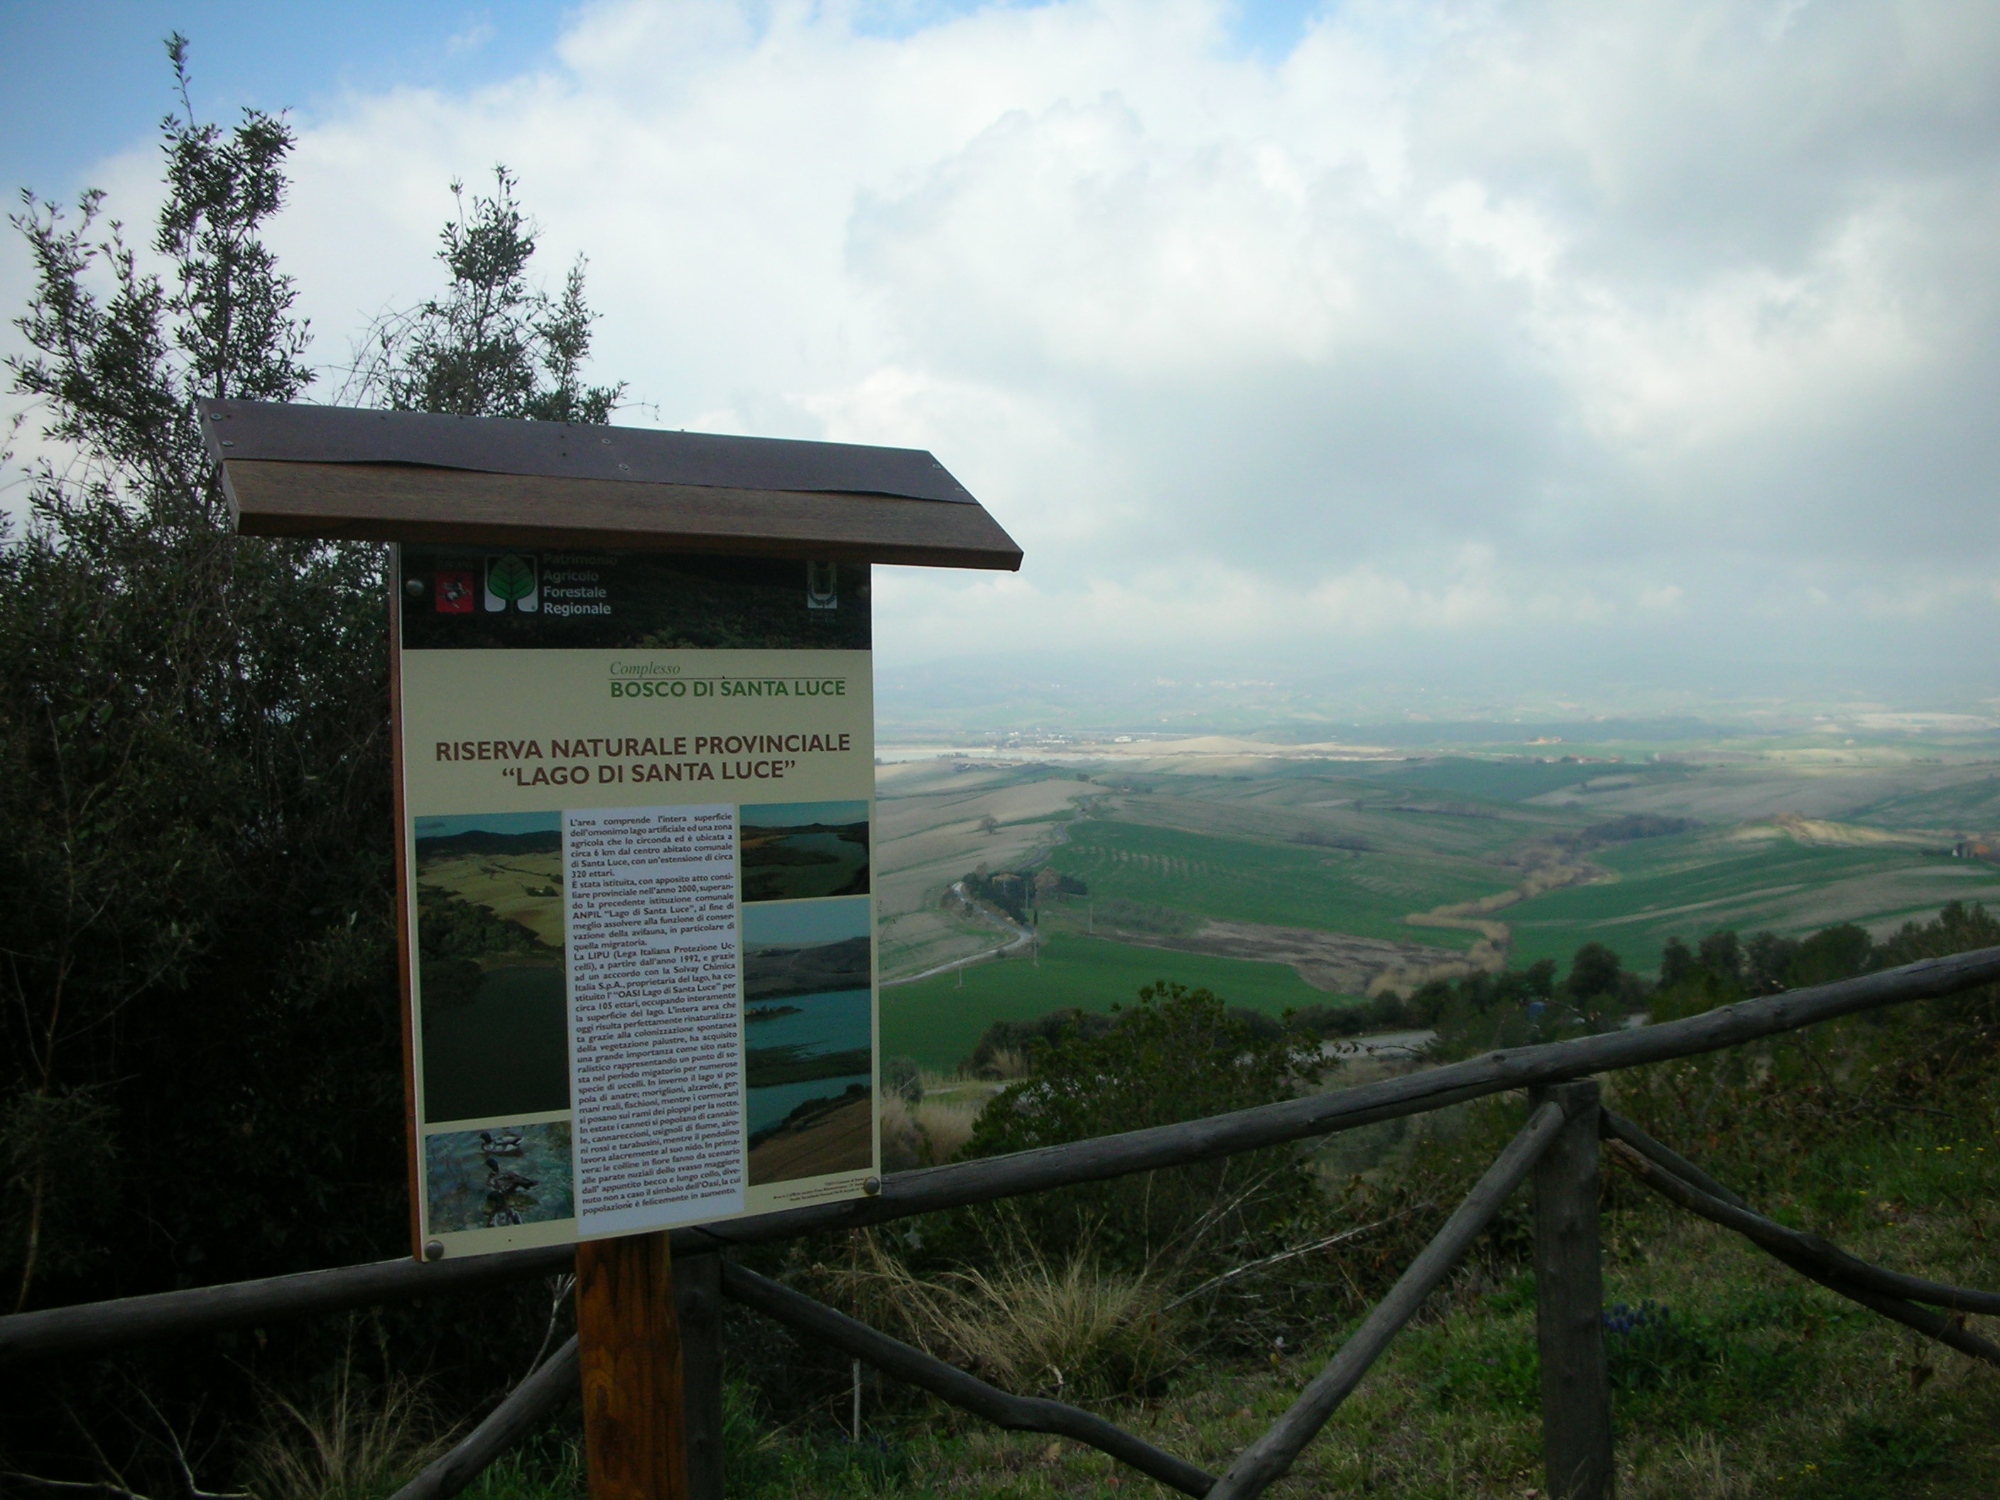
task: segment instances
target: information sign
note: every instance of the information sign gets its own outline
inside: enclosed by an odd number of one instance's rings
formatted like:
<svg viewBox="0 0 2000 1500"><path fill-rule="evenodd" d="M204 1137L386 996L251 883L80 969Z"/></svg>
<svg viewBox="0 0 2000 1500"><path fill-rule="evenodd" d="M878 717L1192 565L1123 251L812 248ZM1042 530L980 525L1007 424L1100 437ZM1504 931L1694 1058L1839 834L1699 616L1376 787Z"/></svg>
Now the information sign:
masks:
<svg viewBox="0 0 2000 1500"><path fill-rule="evenodd" d="M395 694L419 1244L450 1256L646 1231L860 1195L879 1170L869 567L861 563L616 551L523 550L406 543L395 548Z"/></svg>

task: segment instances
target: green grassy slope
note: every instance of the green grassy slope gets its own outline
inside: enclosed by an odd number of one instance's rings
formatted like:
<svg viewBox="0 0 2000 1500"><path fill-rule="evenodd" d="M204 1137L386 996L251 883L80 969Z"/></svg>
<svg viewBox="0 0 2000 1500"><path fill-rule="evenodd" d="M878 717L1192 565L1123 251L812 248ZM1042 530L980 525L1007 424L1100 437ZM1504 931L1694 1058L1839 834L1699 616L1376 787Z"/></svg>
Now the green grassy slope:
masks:
<svg viewBox="0 0 2000 1500"><path fill-rule="evenodd" d="M1361 853L1303 845L1272 844L1205 836L1172 829L1101 820L1082 822L1052 856L1054 868L1087 881L1092 898L1129 900L1213 918L1343 932L1402 941L1469 944L1470 936L1412 929L1401 920L1408 914L1493 893L1508 883L1502 873L1468 859L1414 856L1396 852Z"/></svg>
<svg viewBox="0 0 2000 1500"><path fill-rule="evenodd" d="M1946 900L2000 900L2000 869L1902 849L1809 847L1786 840L1745 841L1712 832L1642 841L1595 854L1595 862L1619 875L1617 882L1562 889L1500 913L1514 931L1513 962L1523 965L1545 957L1567 959L1583 942L1599 941L1619 952L1630 969L1654 970L1666 939L1678 935L1688 942L1719 928L1798 935L1850 919L1878 928L1932 912Z"/></svg>
<svg viewBox="0 0 2000 1500"><path fill-rule="evenodd" d="M977 965L963 971L884 989L881 994L881 1042L884 1056L912 1056L925 1066L947 1072L967 1055L992 1021L1030 1019L1069 1005L1097 1013L1135 1000L1138 988L1161 978L1211 989L1230 1003L1276 1015L1288 1008L1331 1001L1335 998L1306 985L1290 967L1185 954L1054 932L1046 937L1039 967L1022 957Z"/></svg>

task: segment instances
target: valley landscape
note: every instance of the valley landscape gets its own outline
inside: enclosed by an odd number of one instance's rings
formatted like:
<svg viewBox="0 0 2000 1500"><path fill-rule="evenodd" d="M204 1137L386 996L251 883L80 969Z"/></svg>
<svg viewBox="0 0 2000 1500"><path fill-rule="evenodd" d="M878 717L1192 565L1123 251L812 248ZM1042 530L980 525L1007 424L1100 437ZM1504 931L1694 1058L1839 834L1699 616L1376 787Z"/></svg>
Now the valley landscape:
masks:
<svg viewBox="0 0 2000 1500"><path fill-rule="evenodd" d="M1285 737L1028 735L888 752L877 774L883 1049L940 1072L955 1068L994 1020L1025 1020L1064 1006L1103 1012L1157 978L1210 987L1232 1003L1273 1014L1547 958L1565 963L1583 943L1605 943L1636 973L1654 972L1666 942L1724 929L1794 936L1851 921L1880 937L1953 901L2000 903L2000 869L1983 850L2000 846L2000 736L1980 723L1931 724L1654 732L1642 724L1466 730L1444 742L1434 725L1409 747L1372 728L1361 743L1287 743Z"/></svg>

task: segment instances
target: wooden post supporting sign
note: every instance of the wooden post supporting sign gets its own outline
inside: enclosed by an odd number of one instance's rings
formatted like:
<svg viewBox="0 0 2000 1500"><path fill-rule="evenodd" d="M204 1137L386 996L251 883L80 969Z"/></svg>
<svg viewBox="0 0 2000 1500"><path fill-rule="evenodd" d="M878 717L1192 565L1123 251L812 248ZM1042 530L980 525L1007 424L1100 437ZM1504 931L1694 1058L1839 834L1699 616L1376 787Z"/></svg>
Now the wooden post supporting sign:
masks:
<svg viewBox="0 0 2000 1500"><path fill-rule="evenodd" d="M688 1500L688 1486L682 1394L682 1357L668 1233L660 1232L578 1243L576 1254L576 1300L586 1452L591 1500Z"/></svg>
<svg viewBox="0 0 2000 1500"><path fill-rule="evenodd" d="M1588 1080L1535 1090L1533 1105L1552 1100L1562 1105L1568 1118L1563 1129L1538 1162L1533 1178L1534 1246L1546 1480L1551 1500L1612 1500L1614 1477L1609 1390L1602 1322L1602 1281L1599 1236L1599 1084Z"/></svg>

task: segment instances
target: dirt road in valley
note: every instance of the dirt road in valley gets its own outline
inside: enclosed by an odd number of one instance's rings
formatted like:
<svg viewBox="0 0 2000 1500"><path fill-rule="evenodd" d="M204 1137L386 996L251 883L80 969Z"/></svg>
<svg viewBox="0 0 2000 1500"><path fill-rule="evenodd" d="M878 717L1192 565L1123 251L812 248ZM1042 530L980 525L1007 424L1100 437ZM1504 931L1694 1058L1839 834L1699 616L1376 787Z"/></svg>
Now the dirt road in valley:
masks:
<svg viewBox="0 0 2000 1500"><path fill-rule="evenodd" d="M1553 889L1607 877L1605 871L1587 862L1554 858L1535 851L1518 887L1473 901L1447 905L1403 919L1412 926L1474 932L1479 939L1464 951L1428 944L1368 938L1339 933L1210 919L1193 933L1182 935L1099 931L1128 944L1228 958L1289 964L1309 986L1334 994L1376 994L1392 989L1405 994L1425 982L1505 969L1511 938L1510 928L1490 915Z"/></svg>
<svg viewBox="0 0 2000 1500"><path fill-rule="evenodd" d="M1492 914L1556 889L1617 878L1609 872L1587 861L1544 849L1531 849L1523 860L1524 878L1518 887L1471 901L1442 905L1428 912L1408 914L1403 920L1411 926L1479 933L1479 938L1465 955L1466 965L1460 973L1476 969L1494 973L1506 968L1512 933L1506 923L1492 919ZM1382 987L1404 988L1403 982L1384 980ZM1452 976L1425 974L1422 979Z"/></svg>
<svg viewBox="0 0 2000 1500"><path fill-rule="evenodd" d="M995 947L929 967L918 972L880 981L879 987L884 989L907 984L1003 958L1035 941L1036 934L1032 929L1015 922L1004 914L993 910L971 898L960 881L953 884L949 893L963 912L1012 933L1011 940Z"/></svg>

